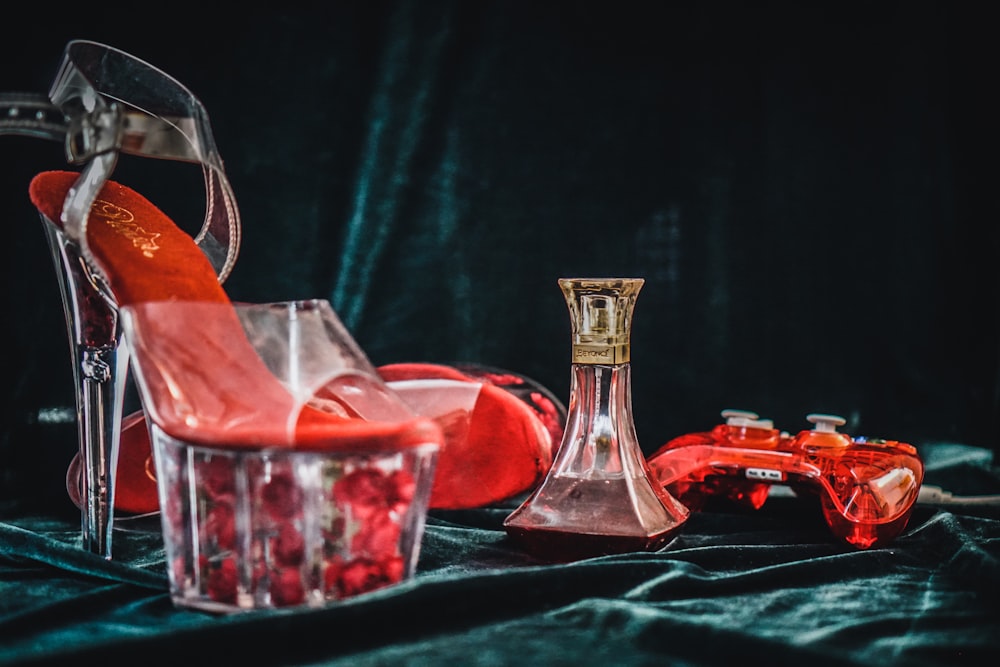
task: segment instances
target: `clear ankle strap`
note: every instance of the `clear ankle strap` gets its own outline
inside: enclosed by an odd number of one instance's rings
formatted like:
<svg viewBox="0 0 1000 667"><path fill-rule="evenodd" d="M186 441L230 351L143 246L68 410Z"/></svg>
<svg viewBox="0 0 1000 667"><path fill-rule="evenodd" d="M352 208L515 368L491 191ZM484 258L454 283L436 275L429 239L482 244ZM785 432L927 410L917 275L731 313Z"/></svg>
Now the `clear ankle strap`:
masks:
<svg viewBox="0 0 1000 667"><path fill-rule="evenodd" d="M65 142L67 161L85 166L65 202L61 221L69 238L77 242L87 263L100 279L104 276L87 246L86 228L90 207L114 169L119 153L200 164L204 173L206 196L206 214L196 242L209 259L221 282L229 275L239 252L241 227L237 204L212 135L208 116L199 100L179 82L157 68L118 49L92 41L74 40L65 47L62 64L48 95L25 93L0 93L0 134L17 134Z"/></svg>

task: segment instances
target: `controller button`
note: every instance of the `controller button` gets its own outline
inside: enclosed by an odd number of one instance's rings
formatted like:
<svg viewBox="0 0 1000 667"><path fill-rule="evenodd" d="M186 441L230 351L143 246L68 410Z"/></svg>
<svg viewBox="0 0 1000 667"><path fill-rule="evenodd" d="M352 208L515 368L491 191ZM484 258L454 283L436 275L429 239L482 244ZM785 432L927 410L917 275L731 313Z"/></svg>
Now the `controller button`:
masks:
<svg viewBox="0 0 1000 667"><path fill-rule="evenodd" d="M741 428L765 429L769 430L773 429L773 421L759 419L759 414L752 412L739 410L727 409L722 411L722 417L726 420L725 425L730 427Z"/></svg>
<svg viewBox="0 0 1000 667"><path fill-rule="evenodd" d="M758 419L759 415L755 412L733 409L723 409L720 415L725 419L727 423L732 423L731 420L742 420L753 421Z"/></svg>
<svg viewBox="0 0 1000 667"><path fill-rule="evenodd" d="M836 432L836 428L845 424L847 419L837 415L815 413L807 415L806 420L815 425L815 430L821 432Z"/></svg>
<svg viewBox="0 0 1000 667"><path fill-rule="evenodd" d="M815 425L812 429L801 431L796 440L796 446L802 448L843 448L853 445L854 441L850 436L837 431L837 427L847 423L843 417L836 415L817 413L807 415L806 420Z"/></svg>

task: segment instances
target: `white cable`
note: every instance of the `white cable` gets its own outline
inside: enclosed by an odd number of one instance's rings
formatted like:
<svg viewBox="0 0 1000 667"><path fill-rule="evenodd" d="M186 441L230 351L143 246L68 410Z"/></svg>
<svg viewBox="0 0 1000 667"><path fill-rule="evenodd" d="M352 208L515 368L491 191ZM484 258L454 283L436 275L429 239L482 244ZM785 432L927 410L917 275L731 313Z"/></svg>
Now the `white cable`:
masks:
<svg viewBox="0 0 1000 667"><path fill-rule="evenodd" d="M938 486L933 485L923 484L919 492L916 502L918 504L945 505L996 505L1000 506L1000 495L961 496L957 496L945 490Z"/></svg>

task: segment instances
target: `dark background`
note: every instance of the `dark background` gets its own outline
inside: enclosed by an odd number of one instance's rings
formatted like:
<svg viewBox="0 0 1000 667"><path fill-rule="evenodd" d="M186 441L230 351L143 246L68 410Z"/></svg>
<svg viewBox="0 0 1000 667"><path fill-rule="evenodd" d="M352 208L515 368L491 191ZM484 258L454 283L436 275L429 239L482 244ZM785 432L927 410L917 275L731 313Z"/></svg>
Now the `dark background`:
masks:
<svg viewBox="0 0 1000 667"><path fill-rule="evenodd" d="M950 441L1000 450L1000 355L996 158L996 47L984 3L930 2L455 2L335 2L312 12L244 10L211 18L191 8L54 11L28 7L29 18L0 25L0 88L47 92L69 38L93 38L132 53L171 73L204 101L244 219L244 246L226 290L235 301L328 297L374 363L472 361L511 369L532 376L566 400L569 388L569 317L556 279L573 276L639 276L647 280L636 306L632 340L633 406L640 442L648 454L675 434L712 427L724 407L751 409L796 432L811 411L842 414L851 433L924 443ZM7 385L0 447L3 493L28 487L63 503L62 474L76 447L71 373L56 279L26 185L36 171L65 167L59 144L0 136ZM166 170L139 189L179 221L201 219L201 182L184 185Z"/></svg>

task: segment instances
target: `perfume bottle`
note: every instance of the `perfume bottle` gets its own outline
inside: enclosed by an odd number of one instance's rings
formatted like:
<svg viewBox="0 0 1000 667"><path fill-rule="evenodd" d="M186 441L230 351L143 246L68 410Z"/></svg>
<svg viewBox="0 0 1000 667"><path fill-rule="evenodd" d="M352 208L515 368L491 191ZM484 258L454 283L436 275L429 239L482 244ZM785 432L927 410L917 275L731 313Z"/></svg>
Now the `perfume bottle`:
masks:
<svg viewBox="0 0 1000 667"><path fill-rule="evenodd" d="M637 439L632 413L630 347L631 322L636 298L645 281L640 278L575 278L558 280L570 312L572 339L571 384L568 415L563 437L553 463L544 480L522 504L505 519L504 526L509 537L523 549L539 558L558 562L631 551L653 551L665 546L688 517L688 509L662 487L651 475Z"/></svg>

